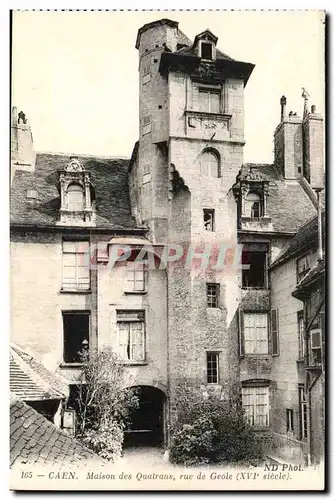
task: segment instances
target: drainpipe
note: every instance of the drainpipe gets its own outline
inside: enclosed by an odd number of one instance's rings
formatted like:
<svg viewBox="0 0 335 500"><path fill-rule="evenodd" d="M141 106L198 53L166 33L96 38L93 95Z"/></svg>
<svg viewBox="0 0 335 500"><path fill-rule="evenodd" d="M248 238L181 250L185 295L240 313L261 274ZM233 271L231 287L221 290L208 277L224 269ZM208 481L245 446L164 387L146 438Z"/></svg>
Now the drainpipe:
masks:
<svg viewBox="0 0 335 500"><path fill-rule="evenodd" d="M316 190L317 194L318 210L318 259L319 261L323 260L323 252L322 231L322 215L321 198L321 194L322 188L321 190L320 188Z"/></svg>

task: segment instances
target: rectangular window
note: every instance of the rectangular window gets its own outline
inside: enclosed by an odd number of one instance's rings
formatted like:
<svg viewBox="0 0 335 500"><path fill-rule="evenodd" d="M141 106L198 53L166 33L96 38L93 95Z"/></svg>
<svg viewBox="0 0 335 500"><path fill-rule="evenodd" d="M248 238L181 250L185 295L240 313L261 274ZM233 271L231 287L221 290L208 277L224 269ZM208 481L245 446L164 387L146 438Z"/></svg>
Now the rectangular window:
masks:
<svg viewBox="0 0 335 500"><path fill-rule="evenodd" d="M150 132L151 132L151 118L149 114L148 116L144 116L142 122L143 127L142 131L143 135L145 135Z"/></svg>
<svg viewBox="0 0 335 500"><path fill-rule="evenodd" d="M211 89L199 88L199 111L209 113L220 113L220 91Z"/></svg>
<svg viewBox="0 0 335 500"><path fill-rule="evenodd" d="M244 409L246 417L250 425L255 426L269 426L269 387L265 386L263 387L242 387L242 405Z"/></svg>
<svg viewBox="0 0 335 500"><path fill-rule="evenodd" d="M286 409L286 422L287 432L293 432L294 428L293 421L293 409Z"/></svg>
<svg viewBox="0 0 335 500"><path fill-rule="evenodd" d="M207 383L210 384L218 384L219 382L219 353L207 352Z"/></svg>
<svg viewBox="0 0 335 500"><path fill-rule="evenodd" d="M279 355L279 342L278 321L278 316L277 309L273 309L271 312L271 337L272 351L272 355Z"/></svg>
<svg viewBox="0 0 335 500"><path fill-rule="evenodd" d="M268 354L268 315L265 313L243 313L244 333L244 350L245 354Z"/></svg>
<svg viewBox="0 0 335 500"><path fill-rule="evenodd" d="M81 352L89 347L89 325L90 313L87 311L63 311L63 357L65 363L77 363L81 361Z"/></svg>
<svg viewBox="0 0 335 500"><path fill-rule="evenodd" d="M212 44L210 43L202 42L201 45L201 58L204 59L208 60L212 60Z"/></svg>
<svg viewBox="0 0 335 500"><path fill-rule="evenodd" d="M126 361L140 362L145 360L145 331L144 310L139 310L137 311L117 311L118 341L118 352L121 360Z"/></svg>
<svg viewBox="0 0 335 500"><path fill-rule="evenodd" d="M299 349L298 353L299 359L305 358L304 357L305 353L304 330L304 314L303 310L297 312L297 316L298 334L298 343Z"/></svg>
<svg viewBox="0 0 335 500"><path fill-rule="evenodd" d="M218 308L219 306L219 293L220 285L215 283L208 283L206 284L207 292L207 307L210 308Z"/></svg>
<svg viewBox="0 0 335 500"><path fill-rule="evenodd" d="M134 292L145 291L146 273L146 262L127 261L126 289L124 290L127 292Z"/></svg>
<svg viewBox="0 0 335 500"><path fill-rule="evenodd" d="M73 291L90 290L89 247L89 241L63 241L63 261L62 284L62 289L66 291Z"/></svg>
<svg viewBox="0 0 335 500"><path fill-rule="evenodd" d="M215 211L212 209L204 209L203 212L203 220L204 228L206 231L210 231L213 232L214 230L214 219Z"/></svg>
<svg viewBox="0 0 335 500"><path fill-rule="evenodd" d="M242 269L242 288L266 288L267 284L267 274L266 266L267 258L267 252L258 251L242 250L242 264L246 267Z"/></svg>
<svg viewBox="0 0 335 500"><path fill-rule="evenodd" d="M299 282L309 271L311 267L310 260L310 256L309 254L297 259L297 282Z"/></svg>
<svg viewBox="0 0 335 500"><path fill-rule="evenodd" d="M317 328L315 329L311 329L309 332L309 351L310 365L313 366L317 365L321 365L322 361L321 333L321 329Z"/></svg>
<svg viewBox="0 0 335 500"><path fill-rule="evenodd" d="M300 426L300 439L305 440L307 439L308 435L308 429L307 408L307 404L305 396L305 391L303 387L299 387L299 404Z"/></svg>

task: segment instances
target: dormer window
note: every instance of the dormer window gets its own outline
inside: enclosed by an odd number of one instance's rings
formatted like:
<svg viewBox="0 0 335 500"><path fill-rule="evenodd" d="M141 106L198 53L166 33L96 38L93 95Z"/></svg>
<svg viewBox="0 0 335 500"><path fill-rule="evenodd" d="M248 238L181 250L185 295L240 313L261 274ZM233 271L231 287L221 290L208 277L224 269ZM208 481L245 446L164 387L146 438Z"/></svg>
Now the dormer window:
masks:
<svg viewBox="0 0 335 500"><path fill-rule="evenodd" d="M263 204L260 195L252 192L247 194L245 204L245 215L248 217L255 218L259 218L263 216Z"/></svg>
<svg viewBox="0 0 335 500"><path fill-rule="evenodd" d="M238 204L238 224L240 229L266 230L268 231L272 230L272 220L268 212L267 206L269 190L269 181L257 167L252 165L243 165L236 179L236 182L233 187L234 196Z"/></svg>
<svg viewBox="0 0 335 500"><path fill-rule="evenodd" d="M212 60L213 58L213 47L212 43L202 41L201 44L201 58L207 60Z"/></svg>
<svg viewBox="0 0 335 500"><path fill-rule="evenodd" d="M80 185L76 184L72 184L68 187L67 194L67 206L69 211L83 211L84 209L84 193L83 189Z"/></svg>
<svg viewBox="0 0 335 500"><path fill-rule="evenodd" d="M209 30L205 30L205 31L197 35L194 40L193 47L197 49L198 55L202 59L206 61L214 61L216 54L216 46L218 38Z"/></svg>
<svg viewBox="0 0 335 500"><path fill-rule="evenodd" d="M60 192L61 199L60 216L60 220L57 224L72 225L93 225L93 211L92 202L94 199L94 189L91 181L89 172L86 172L83 166L76 157L71 157L70 161L65 167L65 169L59 172L59 181L58 188Z"/></svg>

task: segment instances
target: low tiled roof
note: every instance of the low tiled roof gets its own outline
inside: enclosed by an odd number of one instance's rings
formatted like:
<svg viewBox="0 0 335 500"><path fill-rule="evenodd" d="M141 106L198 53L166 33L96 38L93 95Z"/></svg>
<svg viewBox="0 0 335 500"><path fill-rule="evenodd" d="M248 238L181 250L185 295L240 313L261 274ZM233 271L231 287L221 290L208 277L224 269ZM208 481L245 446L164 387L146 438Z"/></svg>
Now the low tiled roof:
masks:
<svg viewBox="0 0 335 500"><path fill-rule="evenodd" d="M269 181L268 187L269 191L269 195L267 199L267 211L272 220L273 228L274 232L291 233L295 233L305 221L316 214L316 209L308 196L298 181L287 181L277 172L273 164L253 164L249 163L244 165L242 169L250 169L258 171L265 181Z"/></svg>
<svg viewBox="0 0 335 500"><path fill-rule="evenodd" d="M22 401L13 398L10 404L10 466L13 467L23 464L36 465L73 465L82 462L81 466L90 461L103 460L79 442L58 428L39 413Z"/></svg>
<svg viewBox="0 0 335 500"><path fill-rule="evenodd" d="M61 399L65 398L69 391L67 383L49 371L40 363L34 358L17 347L11 346L10 353L10 391L19 398L25 401L36 401L48 399Z"/></svg>
<svg viewBox="0 0 335 500"><path fill-rule="evenodd" d="M11 194L11 222L18 224L53 225L59 220L60 196L57 188L58 178L58 170L63 170L71 157L61 154L37 153L35 171L31 172L17 170L14 176ZM129 160L125 159L116 159L87 156L78 156L79 160L90 174L95 189L96 199L96 227L110 229L131 229L137 227L132 217L129 197L128 180L127 172ZM26 198L27 190L37 190L39 200L32 202Z"/></svg>
<svg viewBox="0 0 335 500"><path fill-rule="evenodd" d="M313 246L317 247L318 233L318 216L316 215L308 220L301 226L296 234L289 243L282 251L274 262L271 267L275 266L291 257L311 248ZM325 233L325 211L322 214L322 220L323 236ZM292 201L292 208L294 207L294 203Z"/></svg>

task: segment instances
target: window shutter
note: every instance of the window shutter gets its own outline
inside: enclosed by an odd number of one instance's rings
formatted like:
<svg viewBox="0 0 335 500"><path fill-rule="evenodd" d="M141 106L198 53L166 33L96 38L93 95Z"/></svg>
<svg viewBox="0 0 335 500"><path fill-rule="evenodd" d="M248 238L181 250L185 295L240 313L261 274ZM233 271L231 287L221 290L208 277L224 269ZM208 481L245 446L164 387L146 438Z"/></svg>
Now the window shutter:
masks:
<svg viewBox="0 0 335 500"><path fill-rule="evenodd" d="M273 309L271 312L270 324L271 334L271 339L270 343L272 352L270 353L274 356L279 355L279 345L278 324L278 318L277 309Z"/></svg>
<svg viewBox="0 0 335 500"><path fill-rule="evenodd" d="M240 356L244 356L245 352L244 345L244 323L243 312L240 308L239 313L239 336L240 352Z"/></svg>

